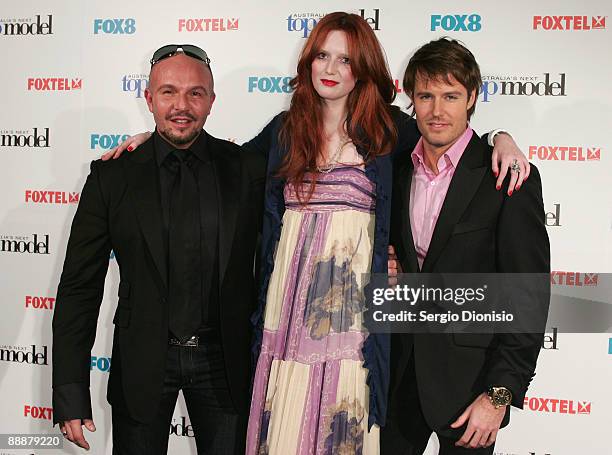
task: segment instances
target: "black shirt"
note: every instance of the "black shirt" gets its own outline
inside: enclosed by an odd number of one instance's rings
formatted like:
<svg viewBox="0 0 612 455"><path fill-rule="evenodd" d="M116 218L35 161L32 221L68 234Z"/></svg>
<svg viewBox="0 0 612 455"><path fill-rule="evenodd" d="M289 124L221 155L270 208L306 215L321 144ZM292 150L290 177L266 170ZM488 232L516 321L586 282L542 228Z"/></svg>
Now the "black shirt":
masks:
<svg viewBox="0 0 612 455"><path fill-rule="evenodd" d="M218 200L215 170L207 145L206 134L200 134L188 149L177 149L164 139L155 131L153 135L156 160L159 172L160 193L164 232L163 236L167 263L168 259L168 236L171 194L176 176L169 166L163 165L170 154L176 151L187 154L192 153L194 157L191 164L198 185L200 204L200 212L202 268L202 329L214 328L218 330L219 324L218 291Z"/></svg>

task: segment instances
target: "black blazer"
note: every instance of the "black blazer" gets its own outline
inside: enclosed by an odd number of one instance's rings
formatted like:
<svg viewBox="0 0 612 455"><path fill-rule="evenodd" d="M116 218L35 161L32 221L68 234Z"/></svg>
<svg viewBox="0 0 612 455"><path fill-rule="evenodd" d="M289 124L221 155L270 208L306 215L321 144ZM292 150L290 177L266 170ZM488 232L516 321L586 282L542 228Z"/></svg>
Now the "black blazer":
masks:
<svg viewBox="0 0 612 455"><path fill-rule="evenodd" d="M152 139L148 139L135 154L125 154L118 160L93 162L73 222L58 292L53 322L53 396L55 421L89 417L81 413L91 410L89 392L90 358L111 250L115 252L120 271L119 300L113 321L115 325L111 367L107 397L111 404L121 387L130 416L141 422L150 421L158 405L164 376L168 341L167 264L162 235L162 219L158 172ZM255 251L261 218L265 164L258 156L241 152L240 146L213 137L204 132L216 173L219 198L219 296L220 330L230 394L237 412L248 413L251 366L250 354L251 330L250 317L255 308L256 288L253 276Z"/></svg>
<svg viewBox="0 0 612 455"><path fill-rule="evenodd" d="M507 197L508 178L501 190L497 192L491 166L491 149L475 132L457 166L440 213L422 269L423 273L475 273L550 272L550 248L546 229L540 177L537 168L532 165L530 176L519 191ZM539 334L460 334L395 334L392 339L391 360L391 401L398 392L410 355L414 354L417 385L424 415L431 429L443 432L479 394L491 385L505 386L513 392L513 405L522 408L526 390L533 376L543 336ZM404 273L418 273L419 268L411 230L409 206L413 164L407 153L395 171L392 207L391 242L395 247ZM507 411L502 427L508 423L509 415Z"/></svg>

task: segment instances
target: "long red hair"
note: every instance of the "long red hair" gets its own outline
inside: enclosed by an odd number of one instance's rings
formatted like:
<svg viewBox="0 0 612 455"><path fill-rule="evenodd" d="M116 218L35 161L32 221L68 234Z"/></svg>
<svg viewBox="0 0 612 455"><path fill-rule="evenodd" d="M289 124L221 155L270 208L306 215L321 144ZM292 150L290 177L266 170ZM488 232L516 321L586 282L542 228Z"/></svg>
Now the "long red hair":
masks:
<svg viewBox="0 0 612 455"><path fill-rule="evenodd" d="M397 132L392 118L390 105L397 94L381 45L368 23L359 15L342 12L334 12L323 17L313 29L302 50L297 67L297 75L290 83L294 91L288 113L284 117L279 138L282 145L289 150L279 171L279 175L286 178L290 183L297 186L303 181L306 171L315 171L318 158L322 157L324 145L323 102L313 86L311 76L312 62L321 50L329 32L339 30L346 34L351 70L356 80L355 87L348 96L347 105L347 133L357 148L361 148L367 152L366 159L369 160L390 152L397 140ZM310 198L316 181L312 180L306 200Z"/></svg>

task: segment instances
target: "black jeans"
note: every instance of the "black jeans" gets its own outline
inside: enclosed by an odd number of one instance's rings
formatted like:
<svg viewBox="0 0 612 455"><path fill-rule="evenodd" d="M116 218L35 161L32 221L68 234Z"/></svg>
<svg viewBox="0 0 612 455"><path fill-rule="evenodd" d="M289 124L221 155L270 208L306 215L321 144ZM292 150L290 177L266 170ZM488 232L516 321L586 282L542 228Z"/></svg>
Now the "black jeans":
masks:
<svg viewBox="0 0 612 455"><path fill-rule="evenodd" d="M195 438L198 455L244 455L247 419L247 415L240 415L235 412L227 386L221 345L216 341L206 342L196 347L169 346L164 386L157 414L152 422L145 424L135 421L130 417L122 400L117 400L112 407L113 455L165 455L167 452L171 421L179 390L183 392Z"/></svg>

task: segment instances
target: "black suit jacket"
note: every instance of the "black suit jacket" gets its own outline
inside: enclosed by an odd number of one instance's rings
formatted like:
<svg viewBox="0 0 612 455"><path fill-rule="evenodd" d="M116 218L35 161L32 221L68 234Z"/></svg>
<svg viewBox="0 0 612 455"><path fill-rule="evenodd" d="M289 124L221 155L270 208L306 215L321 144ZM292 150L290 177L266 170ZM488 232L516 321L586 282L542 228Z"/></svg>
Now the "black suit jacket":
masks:
<svg viewBox="0 0 612 455"><path fill-rule="evenodd" d="M531 174L519 191L507 196L508 178L503 189L497 192L491 166L491 149L475 132L457 166L440 213L421 272L428 273L504 273L523 272L546 273L550 271L550 249L546 227L539 172L535 166L531 165ZM513 406L522 407L527 388L533 376L543 336L539 334L483 334L457 333L453 334L394 334L392 341L392 369L391 401L397 396L410 355L414 355L416 380L424 416L432 429L444 432L472 401L490 385L505 386L513 392ZM396 168L394 179L391 237L404 273L418 273L419 269L411 228L409 207L413 164L409 153ZM509 414L508 410L502 426L508 424Z"/></svg>
<svg viewBox="0 0 612 455"><path fill-rule="evenodd" d="M58 292L53 322L53 404L55 421L90 417L91 409L89 392L90 358L111 250L115 252L120 272L119 299L113 321L115 325L111 367L107 397L111 404L121 387L130 416L141 422L150 421L158 405L164 376L168 343L167 262L162 234L163 226L160 198L158 170L154 154L153 140L149 139L134 154L125 154L118 160L93 162L73 222ZM230 393L237 412L248 412L251 366L250 353L251 331L250 317L255 308L256 288L253 276L254 258L262 210L265 164L259 156L241 152L240 146L207 135L207 145L216 172L219 203L218 249L219 259L218 287L221 338Z"/></svg>

